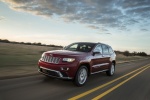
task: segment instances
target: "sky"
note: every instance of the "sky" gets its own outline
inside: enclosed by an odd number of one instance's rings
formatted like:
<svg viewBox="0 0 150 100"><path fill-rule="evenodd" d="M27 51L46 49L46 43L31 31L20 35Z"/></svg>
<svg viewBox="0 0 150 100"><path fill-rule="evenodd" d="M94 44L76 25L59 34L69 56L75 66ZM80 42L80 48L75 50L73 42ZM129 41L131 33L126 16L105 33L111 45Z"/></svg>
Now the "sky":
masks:
<svg viewBox="0 0 150 100"><path fill-rule="evenodd" d="M11 41L26 42L40 42L43 44L50 44L66 46L67 45L74 42L98 42L105 43L111 45L113 49L123 51L128 50L131 52L135 51L139 52L142 51L150 54L150 0L0 0L0 39L7 39Z"/></svg>

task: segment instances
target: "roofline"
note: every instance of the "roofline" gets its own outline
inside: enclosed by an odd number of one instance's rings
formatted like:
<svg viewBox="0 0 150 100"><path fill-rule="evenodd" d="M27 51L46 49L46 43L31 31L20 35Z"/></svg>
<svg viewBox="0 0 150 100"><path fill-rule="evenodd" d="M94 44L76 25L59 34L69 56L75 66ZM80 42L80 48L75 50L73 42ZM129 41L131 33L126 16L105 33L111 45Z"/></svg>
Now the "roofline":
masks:
<svg viewBox="0 0 150 100"><path fill-rule="evenodd" d="M103 43L99 42L95 43L97 42L73 42L76 43L88 43L97 44L95 45L99 44L103 44L108 46L111 47L110 45Z"/></svg>

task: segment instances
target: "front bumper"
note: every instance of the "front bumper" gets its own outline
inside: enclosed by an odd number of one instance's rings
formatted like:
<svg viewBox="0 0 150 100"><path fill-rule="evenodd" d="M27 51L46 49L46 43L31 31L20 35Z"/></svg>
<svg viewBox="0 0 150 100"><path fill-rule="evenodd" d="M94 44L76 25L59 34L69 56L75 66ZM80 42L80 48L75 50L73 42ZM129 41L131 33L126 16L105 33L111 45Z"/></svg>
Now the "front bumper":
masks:
<svg viewBox="0 0 150 100"><path fill-rule="evenodd" d="M67 76L66 74L59 71L54 70L50 69L40 66L39 68L39 72L47 76L58 78L65 79L72 79L72 78Z"/></svg>
<svg viewBox="0 0 150 100"><path fill-rule="evenodd" d="M39 72L47 76L58 78L65 79L73 79L75 76L77 69L78 69L77 64L76 62L67 64L55 64L44 62L40 60L39 61L38 65L39 67Z"/></svg>

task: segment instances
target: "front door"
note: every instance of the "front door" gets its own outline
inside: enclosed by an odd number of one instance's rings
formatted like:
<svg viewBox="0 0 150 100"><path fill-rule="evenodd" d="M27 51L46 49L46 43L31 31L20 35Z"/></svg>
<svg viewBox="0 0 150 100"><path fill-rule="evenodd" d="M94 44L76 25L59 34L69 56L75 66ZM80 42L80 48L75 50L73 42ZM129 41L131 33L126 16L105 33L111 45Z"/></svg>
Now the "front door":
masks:
<svg viewBox="0 0 150 100"><path fill-rule="evenodd" d="M109 56L105 54L103 54L102 45L100 45L100 44L96 46L93 52L94 53L96 54L93 54L93 56L91 60L92 64L92 73L95 73L100 71L105 70L108 68L109 64Z"/></svg>

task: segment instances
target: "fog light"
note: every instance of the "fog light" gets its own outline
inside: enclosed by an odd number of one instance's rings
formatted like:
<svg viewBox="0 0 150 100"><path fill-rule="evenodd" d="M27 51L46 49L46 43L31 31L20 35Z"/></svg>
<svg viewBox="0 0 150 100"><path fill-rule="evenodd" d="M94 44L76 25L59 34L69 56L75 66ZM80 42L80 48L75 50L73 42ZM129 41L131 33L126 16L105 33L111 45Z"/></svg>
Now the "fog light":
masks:
<svg viewBox="0 0 150 100"><path fill-rule="evenodd" d="M65 68L61 67L61 70L68 71L69 69L70 68Z"/></svg>

